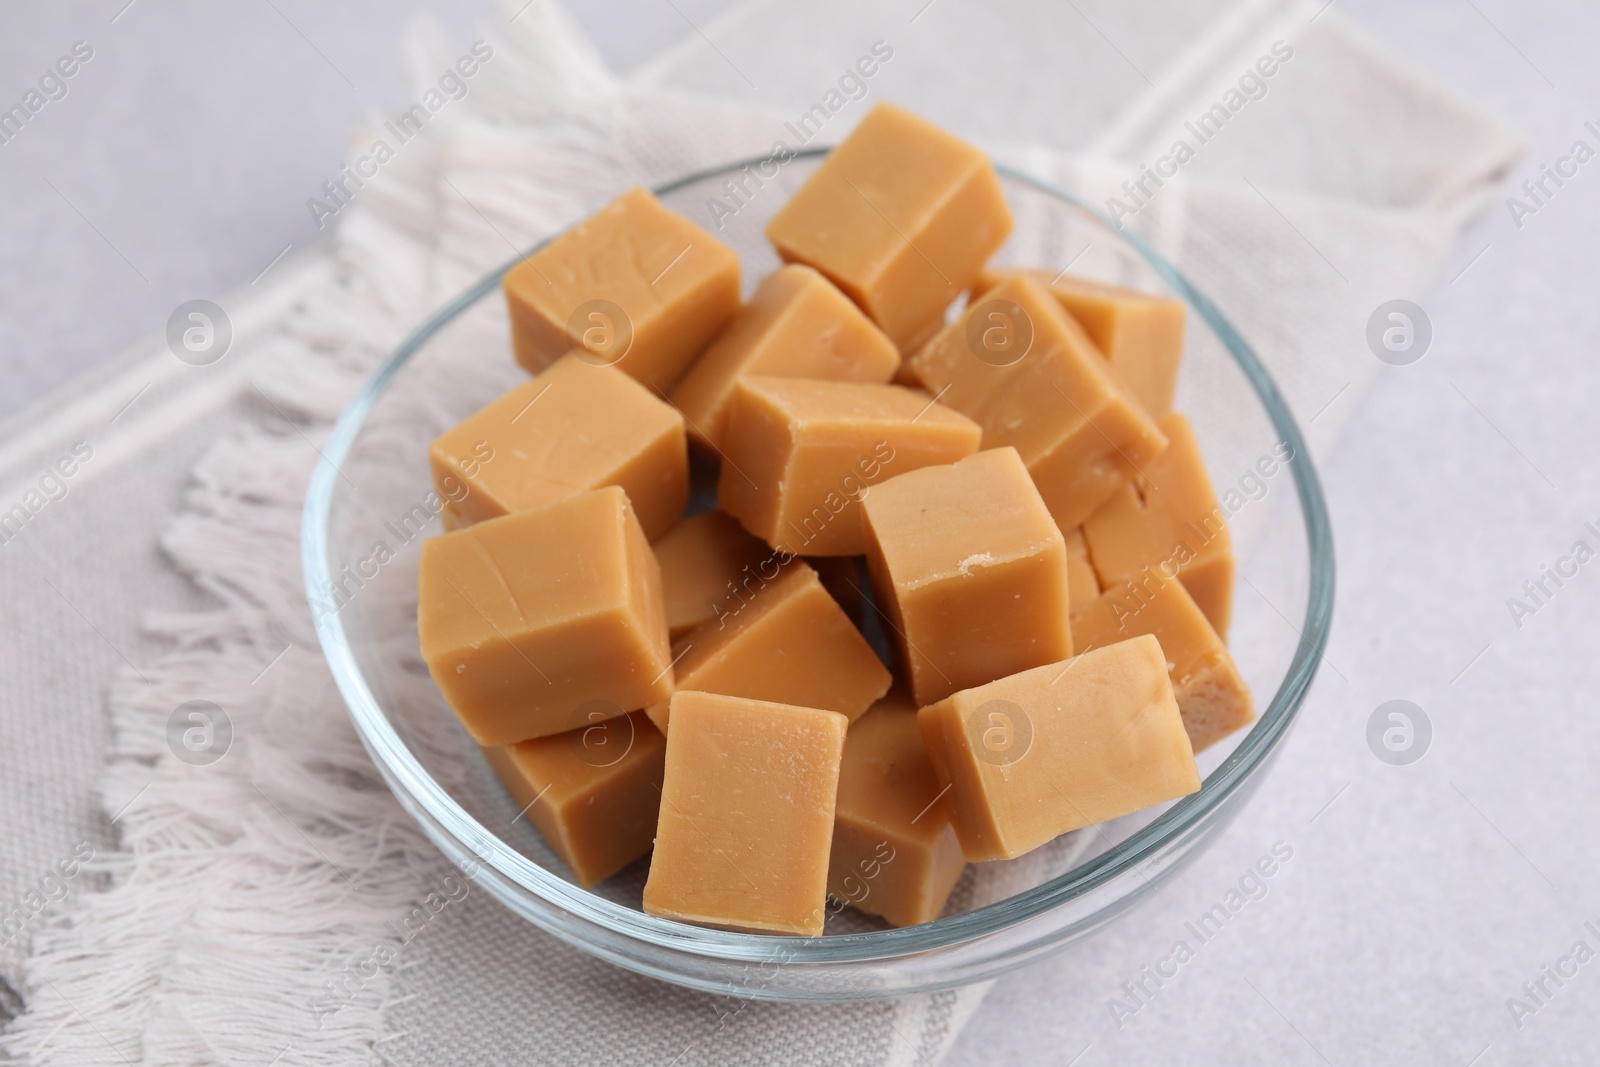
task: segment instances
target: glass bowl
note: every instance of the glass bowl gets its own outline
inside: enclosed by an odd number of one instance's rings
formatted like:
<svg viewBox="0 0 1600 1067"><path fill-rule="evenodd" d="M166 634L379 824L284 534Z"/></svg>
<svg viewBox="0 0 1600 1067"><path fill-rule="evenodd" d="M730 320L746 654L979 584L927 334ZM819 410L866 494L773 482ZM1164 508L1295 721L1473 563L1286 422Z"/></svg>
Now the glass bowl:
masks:
<svg viewBox="0 0 1600 1067"><path fill-rule="evenodd" d="M1203 789L1176 802L1071 834L1020 860L969 867L943 918L896 930L847 908L831 909L824 935L809 939L705 929L647 915L638 908L647 858L590 890L581 889L518 811L431 682L418 651L415 616L418 545L440 529L425 452L430 439L524 377L511 358L498 269L441 309L390 355L337 421L309 486L301 528L304 575L321 645L359 734L395 795L447 857L510 909L549 933L619 966L687 987L739 997L786 1000L850 1000L902 995L979 982L1065 947L1123 914L1201 852L1254 792L1304 699L1328 636L1335 564L1325 503L1303 439L1280 394L1247 343L1202 294L1142 241L1066 191L1013 169L999 168L1017 226L999 261L1071 269L1077 274L1177 295L1192 309L1178 403L1190 416L1232 526L1241 566L1230 645L1261 711L1253 728L1202 753ZM729 215L714 219L710 198L728 199L724 179L763 166L756 158L688 176L655 190L665 204L701 224L742 255L746 291L778 262L761 234L767 218L816 165L821 149L796 154Z"/></svg>

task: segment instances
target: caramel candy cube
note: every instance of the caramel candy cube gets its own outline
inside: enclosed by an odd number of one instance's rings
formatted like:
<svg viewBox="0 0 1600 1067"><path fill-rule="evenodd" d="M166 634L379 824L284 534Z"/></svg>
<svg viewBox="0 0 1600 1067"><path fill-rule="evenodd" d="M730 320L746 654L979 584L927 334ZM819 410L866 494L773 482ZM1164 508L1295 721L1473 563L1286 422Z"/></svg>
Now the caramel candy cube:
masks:
<svg viewBox="0 0 1600 1067"><path fill-rule="evenodd" d="M482 746L504 745L574 729L597 701L610 702L615 715L669 698L673 681L659 569L623 489L608 487L581 493L545 507L496 518L424 541L419 562L418 625L421 652L433 679L474 739Z"/></svg>
<svg viewBox="0 0 1600 1067"><path fill-rule="evenodd" d="M1119 490L1084 523L1084 531L1093 564L1103 586L1110 588L1151 568L1167 579L1176 574L1217 632L1225 638L1231 617L1235 562L1225 516L1209 480L1193 430L1184 415L1173 413L1160 420L1159 426L1170 442L1168 449L1145 468L1144 476Z"/></svg>
<svg viewBox="0 0 1600 1067"><path fill-rule="evenodd" d="M688 420L690 436L702 445L720 449L727 407L738 380L750 375L887 383L900 366L900 355L892 342L847 297L817 271L802 265L786 265L764 279L742 311L728 324L673 389L669 398Z"/></svg>
<svg viewBox="0 0 1600 1067"><path fill-rule="evenodd" d="M1075 528L1063 534L1067 555L1069 602L1069 611L1076 612L1095 600L1101 591L1097 575L1091 563L1084 534L1082 528Z"/></svg>
<svg viewBox="0 0 1600 1067"><path fill-rule="evenodd" d="M616 872L650 850L656 829L665 757L665 740L640 712L608 719L561 734L483 750L488 762L533 825L570 870L579 885L588 887Z"/></svg>
<svg viewBox="0 0 1600 1067"><path fill-rule="evenodd" d="M930 704L955 692L1072 655L1073 645L1068 623L1069 582L1064 541L1014 448L1000 448L975 454L949 466L930 467L894 477L870 489L862 503L867 561L878 606L883 609L918 706Z"/></svg>
<svg viewBox="0 0 1600 1067"><path fill-rule="evenodd" d="M648 190L633 188L510 269L503 278L516 358L524 368L535 374L570 350L578 349L589 362L613 365L655 390L668 390L707 343L740 307L738 255L696 225L663 207Z"/></svg>
<svg viewBox="0 0 1600 1067"><path fill-rule="evenodd" d="M687 503L689 488L687 446L683 419L669 404L615 368L593 366L570 354L554 363L536 378L507 392L434 440L428 454L439 495L455 499L455 518L469 523L544 505L587 489L616 484L626 491L647 537L657 536L676 521Z"/></svg>
<svg viewBox="0 0 1600 1067"><path fill-rule="evenodd" d="M757 932L820 935L826 915L826 884L840 762L847 726L847 718L835 712L682 690L672 697L673 729L666 740L666 764L654 853L642 898L646 913L689 922Z"/></svg>
<svg viewBox="0 0 1600 1067"><path fill-rule="evenodd" d="M813 556L854 556L864 552L859 513L861 496L867 487L893 475L955 461L978 450L982 430L968 418L938 404L922 392L892 385L754 377L743 379L734 395L724 436L725 456L718 483L718 503L747 529L780 551Z"/></svg>
<svg viewBox="0 0 1600 1067"><path fill-rule="evenodd" d="M825 709L855 719L890 688L891 676L837 602L827 593L814 571L802 561L794 560L763 570L759 580L742 590L744 597L727 606L719 616L702 624L673 646L677 688ZM669 733L671 705L663 701L645 709L660 731Z"/></svg>
<svg viewBox="0 0 1600 1067"><path fill-rule="evenodd" d="M670 639L676 640L697 626L726 612L740 599L745 584L760 580L761 563L773 554L765 544L745 531L734 518L716 509L681 520L651 545L660 566Z"/></svg>
<svg viewBox="0 0 1600 1067"><path fill-rule="evenodd" d="M1113 819L1199 790L1201 782L1157 640L1147 634L958 693L918 711L918 720L930 759L942 784L949 785L955 829L967 860L975 862L1018 857L1067 832Z"/></svg>
<svg viewBox="0 0 1600 1067"><path fill-rule="evenodd" d="M1013 224L995 171L981 151L894 105L879 103L770 220L766 232L782 259L814 266L854 300L902 350L942 317L943 310L975 279L985 261L1007 238Z"/></svg>
<svg viewBox="0 0 1600 1067"><path fill-rule="evenodd" d="M1136 579L1126 579L1105 591L1094 603L1072 615L1072 629L1081 649L1099 648L1139 635L1152 635L1158 639L1168 665L1173 690L1194 752L1202 750L1255 719L1251 694L1223 643L1180 581L1166 580L1148 572Z"/></svg>
<svg viewBox="0 0 1600 1067"><path fill-rule="evenodd" d="M951 806L928 758L918 726L917 709L903 693L892 693L852 724L847 734L841 766L827 889L835 899L880 916L896 927L913 925L937 919L966 864L951 821Z"/></svg>
<svg viewBox="0 0 1600 1067"><path fill-rule="evenodd" d="M1036 268L1019 270L986 270L972 289L979 295L1014 274L1023 273L1048 286L1052 294L1084 330L1111 365L1115 377L1151 416L1158 418L1171 412L1183 352L1185 308L1180 300Z"/></svg>
<svg viewBox="0 0 1600 1067"><path fill-rule="evenodd" d="M990 289L910 361L927 388L945 404L973 418L983 427L985 448L1012 446L1019 452L1057 524L1065 531L1079 525L1105 500L1166 447L1165 436L1117 383L1085 333L1037 281L1019 274Z"/></svg>
<svg viewBox="0 0 1600 1067"><path fill-rule="evenodd" d="M1179 579L1209 621L1221 640L1226 643L1231 620L1232 599L1236 569L1235 558L1230 548L1226 551L1210 551L1202 558L1180 568Z"/></svg>

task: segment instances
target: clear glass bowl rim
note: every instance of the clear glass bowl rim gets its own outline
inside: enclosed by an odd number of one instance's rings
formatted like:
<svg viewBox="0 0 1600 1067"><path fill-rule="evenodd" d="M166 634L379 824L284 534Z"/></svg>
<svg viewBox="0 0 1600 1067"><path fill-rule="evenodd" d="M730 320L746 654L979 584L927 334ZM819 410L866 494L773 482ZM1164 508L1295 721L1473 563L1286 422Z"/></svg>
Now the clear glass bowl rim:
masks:
<svg viewBox="0 0 1600 1067"><path fill-rule="evenodd" d="M355 660L339 613L313 613L320 645L360 737L377 763L458 844L500 875L577 918L660 948L733 963L764 963L780 950L790 963L866 963L949 948L998 933L1096 889L1154 857L1206 821L1264 763L1288 731L1320 664L1331 626L1335 571L1331 527L1323 493L1303 436L1279 390L1247 342L1206 296L1132 231L1119 227L1096 207L1054 184L997 162L996 170L1009 180L1066 203L1116 231L1209 325L1254 389L1278 437L1293 450L1290 468L1308 542L1310 585L1299 643L1276 693L1247 736L1205 780L1200 791L1185 798L1124 841L1063 875L1004 900L920 926L808 938L781 937L708 929L652 916L593 894L535 864L499 840L443 790L405 745L380 707ZM553 239L549 238L486 275L415 329L374 372L335 423L308 486L302 516L302 567L308 601L314 604L331 578L328 525L332 497L344 462L365 421L391 380L441 328L499 287L503 273ZM757 156L691 173L653 189L659 195L760 164L769 157ZM831 149L819 147L795 151L794 158L822 157Z"/></svg>

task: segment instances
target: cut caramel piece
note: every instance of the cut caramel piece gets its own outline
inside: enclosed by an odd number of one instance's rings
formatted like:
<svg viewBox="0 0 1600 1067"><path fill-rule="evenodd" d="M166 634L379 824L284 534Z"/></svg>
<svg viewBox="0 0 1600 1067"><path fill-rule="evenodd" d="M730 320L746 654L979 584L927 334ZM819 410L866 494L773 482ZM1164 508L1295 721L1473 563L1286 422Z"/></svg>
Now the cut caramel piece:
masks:
<svg viewBox="0 0 1600 1067"><path fill-rule="evenodd" d="M826 592L813 569L797 559L782 564L774 578L751 583L747 595L673 645L678 688L826 709L855 719L888 690L892 677L836 601ZM646 708L650 718L663 733L669 732L670 706L663 701Z"/></svg>
<svg viewBox="0 0 1600 1067"><path fill-rule="evenodd" d="M972 289L979 296L1012 275L1022 272L1043 284L1081 326L1111 366L1117 379L1151 416L1158 418L1171 412L1183 350L1185 307L1179 300L1037 268L985 270Z"/></svg>
<svg viewBox="0 0 1600 1067"><path fill-rule="evenodd" d="M1164 453L1142 469L1146 476L1118 491L1085 522L1084 531L1092 561L1103 586L1109 588L1152 568L1159 577L1170 578L1175 572L1219 635L1225 637L1231 617L1235 562L1225 516L1209 480L1193 430L1184 415L1173 413L1158 422L1170 445Z"/></svg>
<svg viewBox="0 0 1600 1067"><path fill-rule="evenodd" d="M842 293L817 271L802 265L788 265L764 279L744 309L723 330L674 388L669 397L687 419L691 435L699 444L720 447L727 406L739 379L752 375L886 383L900 366L900 355L892 342Z"/></svg>
<svg viewBox="0 0 1600 1067"><path fill-rule="evenodd" d="M955 694L917 713L930 759L942 784L949 785L955 828L967 860L975 862L1018 857L1067 832L1116 818L1199 790L1201 783L1157 639L1145 635Z"/></svg>
<svg viewBox="0 0 1600 1067"><path fill-rule="evenodd" d="M1166 448L1166 439L1135 402L1118 386L1088 337L1039 283L1025 276L1014 276L989 291L911 359L915 372L941 402L973 418L983 427L985 448L1015 446L1057 523L1064 531L1079 525L1135 472Z"/></svg>
<svg viewBox="0 0 1600 1067"><path fill-rule="evenodd" d="M1158 639L1170 671L1172 686L1194 751L1198 752L1254 720L1252 697L1222 641L1180 581L1164 580L1148 571L1136 579L1124 579L1071 618L1074 635L1081 649L1101 647L1139 635L1152 635Z"/></svg>
<svg viewBox="0 0 1600 1067"><path fill-rule="evenodd" d="M1235 558L1230 547L1229 551L1213 551L1205 553L1203 557L1181 567L1179 573L1179 579L1225 644L1231 620L1231 611L1236 569Z"/></svg>
<svg viewBox="0 0 1600 1067"><path fill-rule="evenodd" d="M906 695L896 692L882 700L849 727L841 765L827 890L835 899L880 916L896 927L936 920L966 864L951 822L950 805L927 757L918 725L917 710Z"/></svg>
<svg viewBox="0 0 1600 1067"><path fill-rule="evenodd" d="M918 705L930 704L954 692L1072 655L1065 542L1013 448L983 451L949 466L931 467L898 476L871 488L862 502L867 561L878 605L884 610Z"/></svg>
<svg viewBox="0 0 1600 1067"><path fill-rule="evenodd" d="M1101 591L1096 572L1091 564L1082 528L1074 528L1064 534L1067 559L1069 602L1069 610L1075 612L1093 602Z"/></svg>
<svg viewBox="0 0 1600 1067"><path fill-rule="evenodd" d="M1011 232L1012 221L993 167L979 150L898 107L880 102L769 221L766 233L784 261L805 263L821 271L859 305L904 351L978 275L983 263Z"/></svg>
<svg viewBox="0 0 1600 1067"><path fill-rule="evenodd" d="M616 714L669 698L673 683L659 569L623 489L609 487L576 495L544 508L519 512L423 541L418 572L418 629L422 655L436 684L474 739L483 746L503 745L570 730L584 720L594 701L611 701Z"/></svg>
<svg viewBox="0 0 1600 1067"><path fill-rule="evenodd" d="M760 932L820 935L826 915L826 888L838 775L848 720L834 712L682 690L672 697L673 730L666 740L666 765L655 848L643 894L645 912L683 921Z"/></svg>
<svg viewBox="0 0 1600 1067"><path fill-rule="evenodd" d="M718 483L718 503L750 531L781 551L812 556L854 556L864 551L858 507L866 487L891 476L933 465L948 464L977 450L982 432L971 420L936 403L920 391L889 385L752 377L741 381L731 403L723 441L725 456Z"/></svg>
<svg viewBox="0 0 1600 1067"><path fill-rule="evenodd" d="M665 740L640 712L601 720L562 734L484 750L486 758L530 822L571 871L579 885L588 887L616 872L650 850L656 829L665 756ZM594 713L605 716L604 704L597 704Z"/></svg>
<svg viewBox="0 0 1600 1067"><path fill-rule="evenodd" d="M656 537L678 519L688 500L688 458L683 418L669 404L615 368L593 366L569 354L532 380L512 389L434 440L428 452L435 482L442 496L449 487L466 486L455 506L458 519L473 522L547 504L584 490L613 484L625 489L647 536Z"/></svg>
<svg viewBox="0 0 1600 1067"><path fill-rule="evenodd" d="M713 510L681 520L651 545L661 568L665 606L670 637L675 640L704 622L730 610L745 594L741 591L748 582L761 580L762 563L773 553L764 543L749 534L731 517L722 511ZM768 565L768 578L776 575L776 562Z"/></svg>
<svg viewBox="0 0 1600 1067"><path fill-rule="evenodd" d="M510 269L503 278L517 361L534 374L574 348L589 362L613 365L656 390L667 390L739 307L739 261L736 254L696 225L663 207L648 190L633 188Z"/></svg>

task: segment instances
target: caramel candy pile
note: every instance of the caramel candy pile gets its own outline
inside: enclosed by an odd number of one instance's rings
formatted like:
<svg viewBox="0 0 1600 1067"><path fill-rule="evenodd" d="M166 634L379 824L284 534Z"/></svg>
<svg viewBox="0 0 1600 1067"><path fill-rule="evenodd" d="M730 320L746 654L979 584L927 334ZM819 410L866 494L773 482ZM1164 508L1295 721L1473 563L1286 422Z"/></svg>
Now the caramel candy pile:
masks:
<svg viewBox="0 0 1600 1067"><path fill-rule="evenodd" d="M1053 271L990 265L1013 225L995 170L978 150L899 108L881 104L773 216L765 232L783 263L740 302L740 259L706 231L634 188L509 270L503 279L515 359L534 376L436 438L427 457L448 511L420 554L418 628L422 654L438 687L526 817L579 885L589 886L650 855L643 910L679 921L767 934L821 935L831 910L850 905L895 927L935 921L968 863L1014 859L1066 833L1175 800L1201 788L1194 754L1253 721L1252 698L1226 647L1235 565L1229 533L1188 421L1172 407L1184 344L1182 303ZM692 453L714 481L717 508L688 516ZM883 636L891 667L865 633Z"/></svg>

